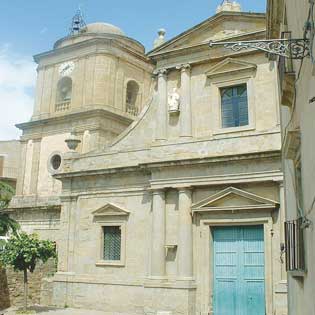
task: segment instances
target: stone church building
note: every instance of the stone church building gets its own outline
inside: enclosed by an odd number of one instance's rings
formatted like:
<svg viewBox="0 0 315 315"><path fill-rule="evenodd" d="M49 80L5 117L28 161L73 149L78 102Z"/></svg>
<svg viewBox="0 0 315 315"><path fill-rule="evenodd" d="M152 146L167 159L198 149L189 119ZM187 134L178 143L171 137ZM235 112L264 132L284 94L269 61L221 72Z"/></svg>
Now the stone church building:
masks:
<svg viewBox="0 0 315 315"><path fill-rule="evenodd" d="M26 231L38 233L42 238L56 240L58 252L58 270L53 279L52 303L56 305L97 309L114 314L149 314L220 315L225 314L286 315L286 274L280 245L284 242L283 175L281 169L281 145L276 64L259 51L229 51L223 47L209 48L209 41L231 41L264 39L266 35L265 14L241 11L239 4L225 1L215 15L168 41L164 41L164 30L160 31L153 50L147 53L138 41L129 37L118 27L104 23L87 24L77 32L57 41L52 50L35 56L38 67L36 98L32 120L18 125L23 132L21 139L21 163L16 195L11 204L11 211Z"/></svg>

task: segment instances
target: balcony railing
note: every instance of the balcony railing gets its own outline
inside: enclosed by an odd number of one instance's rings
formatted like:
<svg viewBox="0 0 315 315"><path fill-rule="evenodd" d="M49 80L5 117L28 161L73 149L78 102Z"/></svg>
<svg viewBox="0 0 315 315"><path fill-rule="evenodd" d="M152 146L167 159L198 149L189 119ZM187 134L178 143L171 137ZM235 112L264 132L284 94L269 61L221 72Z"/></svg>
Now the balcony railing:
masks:
<svg viewBox="0 0 315 315"><path fill-rule="evenodd" d="M69 101L63 101L65 102L60 102L56 103L55 107L55 111L58 112L66 111L70 109L70 106L71 102Z"/></svg>
<svg viewBox="0 0 315 315"><path fill-rule="evenodd" d="M285 222L285 231L286 253L286 267L287 271L305 271L305 264L304 241L304 237L302 225L304 220L301 218L299 219Z"/></svg>
<svg viewBox="0 0 315 315"><path fill-rule="evenodd" d="M126 106L126 112L134 116L137 116L138 114L138 108L134 105L127 103Z"/></svg>
<svg viewBox="0 0 315 315"><path fill-rule="evenodd" d="M18 175L18 168L9 167L5 167L1 169L0 170L0 177L14 179L16 179Z"/></svg>

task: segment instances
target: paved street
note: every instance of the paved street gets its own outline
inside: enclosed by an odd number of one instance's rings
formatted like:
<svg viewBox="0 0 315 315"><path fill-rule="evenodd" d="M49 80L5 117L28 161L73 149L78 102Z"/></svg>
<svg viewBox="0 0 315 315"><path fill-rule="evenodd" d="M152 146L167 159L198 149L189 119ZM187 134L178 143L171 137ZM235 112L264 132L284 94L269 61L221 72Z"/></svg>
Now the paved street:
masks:
<svg viewBox="0 0 315 315"><path fill-rule="evenodd" d="M105 312L91 310L77 309L68 308L64 309L58 309L46 307L34 307L27 313L25 314L32 314L53 315L119 315L117 314L116 314ZM15 309L10 309L2 313L0 310L0 315L4 314L5 315L9 315L24 314L22 313L21 313Z"/></svg>

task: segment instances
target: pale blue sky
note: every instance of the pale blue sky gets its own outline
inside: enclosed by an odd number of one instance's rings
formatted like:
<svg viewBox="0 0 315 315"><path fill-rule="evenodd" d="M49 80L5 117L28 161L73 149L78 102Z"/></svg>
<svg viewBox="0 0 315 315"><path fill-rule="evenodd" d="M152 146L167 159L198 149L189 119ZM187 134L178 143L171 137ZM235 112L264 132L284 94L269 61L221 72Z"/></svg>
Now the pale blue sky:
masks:
<svg viewBox="0 0 315 315"><path fill-rule="evenodd" d="M222 0L166 0L148 1L140 0L126 1L118 0L114 1L102 0L0 0L0 107L6 106L7 111L5 116L0 116L0 140L18 137L19 133L12 127L15 123L28 120L32 112L33 92L35 81L35 66L32 61L32 55L52 49L54 42L58 39L67 35L71 24L71 20L80 5L84 14L86 23L99 22L106 22L114 24L121 28L128 36L137 39L146 47L147 51L151 49L158 29L162 27L167 31L166 38L169 39L215 14L215 9ZM242 6L243 11L265 12L266 6L266 0L239 0Z"/></svg>

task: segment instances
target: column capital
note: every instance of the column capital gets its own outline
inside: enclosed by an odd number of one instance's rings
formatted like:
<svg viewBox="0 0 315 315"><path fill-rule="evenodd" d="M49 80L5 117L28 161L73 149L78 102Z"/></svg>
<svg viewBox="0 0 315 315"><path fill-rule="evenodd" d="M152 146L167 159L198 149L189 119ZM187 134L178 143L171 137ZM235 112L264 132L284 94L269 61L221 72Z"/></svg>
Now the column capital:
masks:
<svg viewBox="0 0 315 315"><path fill-rule="evenodd" d="M165 188L161 187L157 188L148 188L147 190L151 192L153 196L154 195L160 195L165 193Z"/></svg>
<svg viewBox="0 0 315 315"><path fill-rule="evenodd" d="M168 72L168 69L164 68L162 68L155 70L153 73L154 75L160 78L161 77L166 77Z"/></svg>
<svg viewBox="0 0 315 315"><path fill-rule="evenodd" d="M187 64L183 64L176 66L176 69L181 70L181 72L190 72L191 66L189 63L185 63Z"/></svg>
<svg viewBox="0 0 315 315"><path fill-rule="evenodd" d="M179 193L183 193L192 192L193 188L192 186L180 186L175 188L177 189Z"/></svg>

